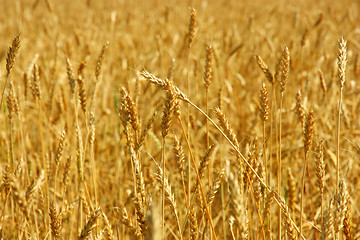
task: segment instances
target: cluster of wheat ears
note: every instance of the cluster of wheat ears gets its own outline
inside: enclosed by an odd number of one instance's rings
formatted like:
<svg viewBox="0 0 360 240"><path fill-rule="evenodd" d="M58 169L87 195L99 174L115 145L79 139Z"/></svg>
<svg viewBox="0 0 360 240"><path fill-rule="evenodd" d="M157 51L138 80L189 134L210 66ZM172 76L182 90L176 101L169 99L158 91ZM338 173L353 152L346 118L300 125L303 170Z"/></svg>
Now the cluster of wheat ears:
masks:
<svg viewBox="0 0 360 240"><path fill-rule="evenodd" d="M4 11L1 17L0 65L6 67L1 71L0 152L0 239L249 239L360 239L360 187L359 183L360 163L360 81L360 4L356 1L268 1L260 0L232 1L134 1L118 0L106 1L84 0L73 1L35 0L0 1Z"/></svg>

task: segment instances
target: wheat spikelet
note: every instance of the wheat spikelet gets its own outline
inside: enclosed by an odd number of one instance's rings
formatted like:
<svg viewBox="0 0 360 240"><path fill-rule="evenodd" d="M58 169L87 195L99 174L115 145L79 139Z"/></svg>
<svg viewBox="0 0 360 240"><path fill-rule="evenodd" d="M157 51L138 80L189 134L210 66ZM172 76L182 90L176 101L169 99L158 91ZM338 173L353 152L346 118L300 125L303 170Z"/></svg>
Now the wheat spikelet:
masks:
<svg viewBox="0 0 360 240"><path fill-rule="evenodd" d="M106 41L102 48L100 55L99 55L95 70L95 73L96 81L99 81L100 79L101 70L104 56L106 53L109 45L109 41Z"/></svg>
<svg viewBox="0 0 360 240"><path fill-rule="evenodd" d="M285 226L286 231L288 238L288 239L293 240L297 239L296 238L296 232L290 214L288 207L287 205L286 207L285 201L284 199L280 197L282 209L284 213L283 216L284 220L283 223Z"/></svg>
<svg viewBox="0 0 360 240"><path fill-rule="evenodd" d="M146 198L145 185L142 173L140 166L140 162L134 150L132 141L127 130L126 132L125 130L126 134L128 145L129 150L134 167L135 174L136 180L136 190L140 197L141 203L140 202L141 206L142 206L146 204Z"/></svg>
<svg viewBox="0 0 360 240"><path fill-rule="evenodd" d="M25 196L27 204L29 204L31 201L33 197L33 195L35 191L42 183L44 179L44 171L42 170L37 180L33 179L27 188Z"/></svg>
<svg viewBox="0 0 360 240"><path fill-rule="evenodd" d="M323 89L323 94L325 95L327 91L327 87L324 77L323 73L319 68L318 72L320 80L322 91Z"/></svg>
<svg viewBox="0 0 360 240"><path fill-rule="evenodd" d="M249 165L247 165L245 169L244 180L245 183L248 184L252 183L254 178L255 178L255 172L251 171L250 166L255 170L257 171L260 165L260 160L259 162L260 154L258 144L258 139L255 137L250 146L250 148L248 154L248 161Z"/></svg>
<svg viewBox="0 0 360 240"><path fill-rule="evenodd" d="M95 116L93 112L90 112L89 115L89 127L88 140L91 147L92 149L93 147L93 146L95 139L95 131L96 133L95 124Z"/></svg>
<svg viewBox="0 0 360 240"><path fill-rule="evenodd" d="M121 102L120 111L122 115L123 126L126 128L127 123L129 122L134 130L137 131L139 130L139 122L138 115L135 104L131 97L127 91L123 86L120 90Z"/></svg>
<svg viewBox="0 0 360 240"><path fill-rule="evenodd" d="M196 182L191 191L192 192L196 194L197 200L198 203L200 207L199 212L200 210L200 215L202 215L205 208L203 208L203 204L199 187L201 183L200 184L199 179L201 180L204 176L205 170L207 169L211 156L212 155L215 148L215 145L211 145L207 150L204 156L201 157L200 165L198 169L198 174L199 178L198 178L197 177Z"/></svg>
<svg viewBox="0 0 360 240"><path fill-rule="evenodd" d="M196 18L196 10L193 8L191 8L190 20L188 32L188 48L191 48L193 41L195 37L196 27L197 23Z"/></svg>
<svg viewBox="0 0 360 240"><path fill-rule="evenodd" d="M130 121L130 116L129 114L130 110L129 110L126 98L127 92L125 88L121 88L120 93L120 105L118 108L119 116L122 124L125 130L124 130L125 132L128 127L128 125Z"/></svg>
<svg viewBox="0 0 360 240"><path fill-rule="evenodd" d="M71 213L74 210L75 206L76 205L78 200L76 201L75 201L65 207L64 210L62 210L59 214L59 219L63 220L67 218Z"/></svg>
<svg viewBox="0 0 360 240"><path fill-rule="evenodd" d="M220 110L223 109L223 88L220 88L218 92L218 105Z"/></svg>
<svg viewBox="0 0 360 240"><path fill-rule="evenodd" d="M83 76L85 67L86 67L86 63L87 65L86 61L84 61L80 62L80 63L77 70L77 75L80 76L80 75Z"/></svg>
<svg viewBox="0 0 360 240"><path fill-rule="evenodd" d="M267 89L265 83L263 83L260 93L260 117L263 122L264 122L268 121L269 117L269 98Z"/></svg>
<svg viewBox="0 0 360 240"><path fill-rule="evenodd" d="M322 195L323 195L325 183L325 168L324 155L323 142L321 141L318 145L317 152L318 152L317 156L316 165L316 175L318 179L317 180L317 184L319 188L321 196Z"/></svg>
<svg viewBox="0 0 360 240"><path fill-rule="evenodd" d="M215 196L218 191L220 187L220 184L224 177L225 173L225 169L222 169L217 175L214 179L212 184L207 194L207 202L208 206L211 206L214 200Z"/></svg>
<svg viewBox="0 0 360 240"><path fill-rule="evenodd" d="M315 130L314 125L314 113L311 109L306 118L306 121L304 127L304 148L305 154L309 151L312 145L312 142Z"/></svg>
<svg viewBox="0 0 360 240"><path fill-rule="evenodd" d="M299 90L296 95L296 112L299 120L302 126L304 126L304 124L306 116L306 112L303 101L302 97L302 93L301 90Z"/></svg>
<svg viewBox="0 0 360 240"><path fill-rule="evenodd" d="M248 238L249 230L249 222L246 199L242 193L241 195L241 187L238 180L232 176L230 176L228 180L229 181L230 189L230 194L231 204L230 202L231 210L231 215L235 218L237 226L239 231L240 237L242 239L246 239Z"/></svg>
<svg viewBox="0 0 360 240"><path fill-rule="evenodd" d="M206 57L205 67L204 78L204 83L206 88L208 89L212 80L213 76L213 70L212 66L213 56L213 49L211 45L209 45L207 46Z"/></svg>
<svg viewBox="0 0 360 240"><path fill-rule="evenodd" d="M190 211L190 239L193 240L197 240L198 238L198 227L196 213L195 209L192 207Z"/></svg>
<svg viewBox="0 0 360 240"><path fill-rule="evenodd" d="M141 72L141 75L148 81L165 90L167 90L166 88L167 84L166 81L163 80L154 76L154 75L145 70ZM188 102L189 100L184 93L180 91L177 87L173 86L174 90L174 91L179 99L183 101Z"/></svg>
<svg viewBox="0 0 360 240"><path fill-rule="evenodd" d="M308 39L309 33L309 29L307 28L305 28L301 41L301 46L304 47Z"/></svg>
<svg viewBox="0 0 360 240"><path fill-rule="evenodd" d="M90 218L91 216L91 212L88 202L82 189L80 191L80 198L83 210L85 212L86 216Z"/></svg>
<svg viewBox="0 0 360 240"><path fill-rule="evenodd" d="M344 234L346 238L346 240L351 240L352 238L352 226L351 213L350 209L351 205L350 199L350 195L351 194L347 193L346 198L346 208L344 216L343 225L343 229L342 229Z"/></svg>
<svg viewBox="0 0 360 240"><path fill-rule="evenodd" d="M288 77L288 74L290 66L290 55L289 51L287 47L285 47L283 52L282 59L282 72L280 82L281 94L283 95L286 88L287 81Z"/></svg>
<svg viewBox="0 0 360 240"><path fill-rule="evenodd" d="M168 70L167 78L169 81L173 81L174 74L175 68L175 59L173 58L171 58Z"/></svg>
<svg viewBox="0 0 360 240"><path fill-rule="evenodd" d="M345 73L347 61L347 43L342 37L339 41L339 51L337 59L338 69L338 77L341 91L343 89L345 82Z"/></svg>
<svg viewBox="0 0 360 240"><path fill-rule="evenodd" d="M65 144L66 132L66 126L65 129L61 132L61 136L60 137L58 146L55 158L56 168L57 168L60 162L63 155L64 148Z"/></svg>
<svg viewBox="0 0 360 240"><path fill-rule="evenodd" d="M234 131L229 122L227 118L223 112L218 108L215 108L215 113L216 113L221 126L225 134L236 147L239 147L239 144Z"/></svg>
<svg viewBox="0 0 360 240"><path fill-rule="evenodd" d="M176 136L174 136L173 147L173 151L175 159L176 160L178 169L181 177L184 178L184 173L185 155L183 149L179 141Z"/></svg>
<svg viewBox="0 0 360 240"><path fill-rule="evenodd" d="M166 92L166 97L164 105L165 105L164 109L161 123L162 133L162 137L165 138L168 134L170 129L172 118L175 112L176 112L179 105L175 92L172 85L169 80L165 79L166 84L166 88L165 86Z"/></svg>
<svg viewBox="0 0 360 240"><path fill-rule="evenodd" d="M343 228L343 222L345 217L346 209L348 205L347 202L348 198L347 196L348 194L346 185L344 180L342 178L339 183L338 190L337 194L335 195L334 202L334 225L335 233L339 233L342 228Z"/></svg>
<svg viewBox="0 0 360 240"><path fill-rule="evenodd" d="M135 233L136 232L136 228L132 222L127 212L126 208L122 208L121 213L120 221L133 232Z"/></svg>
<svg viewBox="0 0 360 240"><path fill-rule="evenodd" d="M55 207L53 202L51 202L49 209L50 220L50 224L52 235L54 239L58 239L61 238L61 220L58 215Z"/></svg>
<svg viewBox="0 0 360 240"><path fill-rule="evenodd" d="M104 211L102 215L105 223L105 227L103 231L103 234L105 238L105 240L111 240L115 239L113 237L113 233L111 225L105 213L104 214Z"/></svg>
<svg viewBox="0 0 360 240"><path fill-rule="evenodd" d="M316 26L320 25L323 20L324 15L323 12L321 12L318 17L313 26L314 27L318 27Z"/></svg>
<svg viewBox="0 0 360 240"><path fill-rule="evenodd" d="M271 192L267 194L265 202L265 206L263 214L263 222L267 224L269 220L270 214L271 206L273 202L274 194L275 193Z"/></svg>
<svg viewBox="0 0 360 240"><path fill-rule="evenodd" d="M200 165L198 169L198 171L200 179L202 179L204 175L204 173L208 165L212 155L215 149L216 145L214 144L207 149L207 150L204 156L202 157L201 158ZM196 186L199 184L197 181Z"/></svg>
<svg viewBox="0 0 360 240"><path fill-rule="evenodd" d="M23 79L24 89L24 96L26 100L27 98L28 90L29 80L28 75L25 71L23 74L22 81Z"/></svg>
<svg viewBox="0 0 360 240"><path fill-rule="evenodd" d="M178 214L176 208L176 204L174 194L173 194L167 177L163 178L163 171L159 165L156 165L158 170L158 173L155 174L156 179L159 183L159 185L162 190L163 186L165 191L165 196L171 210L174 214L179 225L179 223Z"/></svg>
<svg viewBox="0 0 360 240"><path fill-rule="evenodd" d="M290 213L294 213L295 209L296 199L296 190L295 181L290 168L288 168L288 197L289 201L288 205L290 212Z"/></svg>
<svg viewBox="0 0 360 240"><path fill-rule="evenodd" d="M262 187L260 181L258 179L254 179L252 183L253 190L254 194L254 198L257 204L259 205L263 194L262 191Z"/></svg>
<svg viewBox="0 0 360 240"><path fill-rule="evenodd" d="M33 67L32 80L30 88L31 87L33 97L38 100L41 99L40 82L39 68L38 68L37 64L34 64Z"/></svg>
<svg viewBox="0 0 360 240"><path fill-rule="evenodd" d="M271 84L274 84L274 79L273 75L266 64L263 60L259 55L255 55L255 58L260 68L263 72L268 80Z"/></svg>
<svg viewBox="0 0 360 240"><path fill-rule="evenodd" d="M17 54L20 47L20 34L13 38L12 45L13 46L9 47L9 50L7 54L6 63L7 76L11 75L10 74L10 72L14 64L15 59Z"/></svg>
<svg viewBox="0 0 360 240"><path fill-rule="evenodd" d="M30 183L27 188L25 196L27 202L29 202L30 198L33 194L35 187L35 183L36 185L35 179L32 179Z"/></svg>
<svg viewBox="0 0 360 240"><path fill-rule="evenodd" d="M78 95L80 102L81 107L84 113L86 113L87 109L87 95L85 87L85 85L82 74L79 74L76 80L77 80L78 86ZM83 70L79 70L80 73Z"/></svg>
<svg viewBox="0 0 360 240"><path fill-rule="evenodd" d="M12 119L13 115L18 115L19 109L19 107L17 99L15 95L15 93L12 81L10 79L9 86L9 90L10 90L7 97L7 104L9 112L9 119Z"/></svg>
<svg viewBox="0 0 360 240"><path fill-rule="evenodd" d="M21 174L21 172L25 164L24 163L23 158L20 158L20 159L17 165L13 174L16 178L17 177Z"/></svg>
<svg viewBox="0 0 360 240"><path fill-rule="evenodd" d="M0 186L0 192L1 194L2 190L5 190L6 194L10 188L9 176L10 172L10 167L9 165L5 165L5 166L2 179L3 183Z"/></svg>
<svg viewBox="0 0 360 240"><path fill-rule="evenodd" d="M27 194L23 191L22 190L20 184L19 186L19 181L16 177L16 176L12 174L8 174L7 176L9 180L9 185L11 189L11 193L14 200L18 205L20 209L24 214L24 216L28 217L28 213L27 210L28 208L25 194Z"/></svg>
<svg viewBox="0 0 360 240"><path fill-rule="evenodd" d="M83 228L79 237L79 240L84 240L88 238L93 230L96 226L97 222L97 220L101 214L100 207L96 209L95 210L91 215L90 218L87 222Z"/></svg>
<svg viewBox="0 0 360 240"><path fill-rule="evenodd" d="M325 213L324 218L322 222L321 233L322 231L320 239L323 240L333 239L333 234L334 226L332 213L333 207L331 202L330 205L328 209Z"/></svg>
<svg viewBox="0 0 360 240"><path fill-rule="evenodd" d="M138 151L143 144L148 133L152 127L156 117L156 111L152 116L147 122L140 136L136 145L136 146L135 150Z"/></svg>
<svg viewBox="0 0 360 240"><path fill-rule="evenodd" d="M135 194L133 201L135 206L135 210L137 218L137 221L139 225L141 235L142 235L143 238L146 234L148 226L146 221L145 208L143 204L142 205L142 200L140 194Z"/></svg>
<svg viewBox="0 0 360 240"><path fill-rule="evenodd" d="M70 88L72 95L74 95L75 91L75 87L76 77L74 75L72 66L69 58L67 56L66 60L67 76Z"/></svg>

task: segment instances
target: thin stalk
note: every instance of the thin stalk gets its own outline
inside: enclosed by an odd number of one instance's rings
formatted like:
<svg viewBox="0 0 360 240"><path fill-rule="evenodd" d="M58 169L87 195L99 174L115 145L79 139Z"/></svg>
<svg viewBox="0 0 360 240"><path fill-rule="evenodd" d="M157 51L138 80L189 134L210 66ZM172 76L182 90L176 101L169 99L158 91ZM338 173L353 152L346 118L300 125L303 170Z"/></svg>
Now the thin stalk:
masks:
<svg viewBox="0 0 360 240"><path fill-rule="evenodd" d="M210 120L206 119L206 147L208 150L209 146L209 121ZM206 88L206 114L209 115L208 112L209 108L208 110L208 88ZM208 178L209 182L209 188L210 186L210 165L208 165L209 174Z"/></svg>
<svg viewBox="0 0 360 240"><path fill-rule="evenodd" d="M223 239L226 240L227 238L226 220L226 209L225 211L226 206L224 194L224 184L222 181L221 186L221 193L220 191L221 196L222 212L223 228Z"/></svg>
<svg viewBox="0 0 360 240"><path fill-rule="evenodd" d="M82 200L80 196L79 198L79 203L77 221L77 229L80 229L82 226ZM76 95L74 94L72 94L72 100L74 108L75 116L75 122L76 126L79 126L78 122L78 117L77 102ZM80 194L82 191L82 183L83 177L81 174L83 173L79 174L79 177L78 190ZM80 160L81 169L83 168L82 165L82 160L80 159L77 159L78 163ZM81 150L82 149L78 150L81 151ZM81 158L81 156L79 157Z"/></svg>
<svg viewBox="0 0 360 240"><path fill-rule="evenodd" d="M97 185L96 167L95 156L94 148L95 134L95 122L94 118L95 118L92 112L88 113L89 117L90 118L86 118L86 121L89 121L89 125L90 125L92 129L88 128L88 135L87 143L89 144L90 150L89 148L90 153L90 157L92 170L92 179L94 192L95 204L95 208L99 207L98 206L98 202ZM96 228L98 231L98 226ZM90 134L93 134L91 137ZM92 138L90 141L90 137Z"/></svg>
<svg viewBox="0 0 360 240"><path fill-rule="evenodd" d="M343 92L341 87L340 90L339 103L338 110L337 127L336 144L337 144L336 153L336 158L337 164L336 171L336 187L339 183L340 167L340 130L341 116L341 112L342 100ZM338 187L337 186L336 188L336 194L338 191Z"/></svg>
<svg viewBox="0 0 360 240"><path fill-rule="evenodd" d="M162 176L162 180L163 178L162 185L162 239L165 239L165 182L165 161L165 138L163 135L162 140L162 169L163 167ZM181 235L181 232L180 233Z"/></svg>
<svg viewBox="0 0 360 240"><path fill-rule="evenodd" d="M323 192L321 192L320 201L321 199L321 226L323 226Z"/></svg>
<svg viewBox="0 0 360 240"><path fill-rule="evenodd" d="M10 123L10 149L11 165L12 170L14 167L14 156L13 141L13 123L12 118L9 119Z"/></svg>
<svg viewBox="0 0 360 240"><path fill-rule="evenodd" d="M187 82L186 80L187 86L186 85L187 92L187 96L190 96L190 92L189 85L190 87L189 70L189 65L190 49L190 45L187 49L186 66L187 71L186 74ZM190 198L191 194L191 177L190 172L191 160L189 155L188 160L188 189L189 205L190 207L191 202ZM187 125L187 129L188 141L190 141L190 110L188 106L186 106Z"/></svg>
<svg viewBox="0 0 360 240"><path fill-rule="evenodd" d="M97 193L97 184L96 169L96 165L95 161L94 152L93 146L91 146L90 149L90 155L92 166L92 177L94 188L95 204L95 208L99 207L98 206L98 202L97 198L98 200Z"/></svg>
<svg viewBox="0 0 360 240"><path fill-rule="evenodd" d="M45 150L43 133L42 114L42 103L41 99L37 99L37 103L39 112L38 119L39 130L40 136L41 152L43 167L43 169L46 169L46 167ZM48 182L50 181L46 181L45 189L47 193L47 196L50 196L50 188ZM49 209L50 203L50 198L47 198L47 204L45 207L45 209ZM48 223L49 216L47 213L45 217L44 215L45 220L44 220L47 225ZM48 179L47 172L48 171L44 171L45 173L45 179Z"/></svg>
<svg viewBox="0 0 360 240"><path fill-rule="evenodd" d="M315 208L313 199L312 188L310 173L309 168L309 163L307 160L306 164L307 174L309 186L309 190L311 202L311 208L313 217L314 225L316 225L315 212ZM315 232L315 240L317 240L317 232Z"/></svg>
<svg viewBox="0 0 360 240"><path fill-rule="evenodd" d="M6 79L2 92L2 94L0 102L0 109L2 106L3 99L7 84L9 78L9 74L7 74Z"/></svg>
<svg viewBox="0 0 360 240"><path fill-rule="evenodd" d="M276 90L274 84L272 84L271 87L272 93L271 97L270 112L270 130L269 137L270 141L269 148L269 156L268 163L269 161L268 178L267 182L270 186L271 173L272 155L272 151L273 133L273 125L275 112L274 109L275 109L274 106L276 103ZM268 226L269 234L271 231L271 212L269 212L268 222Z"/></svg>
<svg viewBox="0 0 360 240"><path fill-rule="evenodd" d="M306 151L305 156L305 160L303 168L302 182L301 189L301 195L300 212L300 236L302 233L302 228L303 216L302 218L303 214L303 202L304 190L305 180L305 176L306 168L308 160L307 155L308 157L308 153Z"/></svg>
<svg viewBox="0 0 360 240"><path fill-rule="evenodd" d="M209 149L209 123L207 118L206 121L206 149ZM211 180L210 163L211 165L210 160L207 167L208 169L208 189L210 189L211 185ZM206 113L208 116L208 87L206 87ZM209 206L209 211L211 216L211 206ZM212 239L210 234L210 240Z"/></svg>
<svg viewBox="0 0 360 240"><path fill-rule="evenodd" d="M279 142L278 165L278 179L277 185L278 185L277 189L279 194L281 194L281 184L282 178L281 180L282 170L282 161L281 163L282 155L282 146L281 148L282 142L282 116L283 98L283 93L281 93L280 102L279 122ZM279 234L279 238L281 238L282 227L281 224L282 224L281 217L281 209L279 206L279 213L278 211L279 217L279 223L278 228Z"/></svg>
<svg viewBox="0 0 360 240"><path fill-rule="evenodd" d="M263 136L263 154L264 158L265 172L265 179L267 185L269 183L268 174L268 164L266 154L266 123L267 122L263 121L263 134L262 132Z"/></svg>

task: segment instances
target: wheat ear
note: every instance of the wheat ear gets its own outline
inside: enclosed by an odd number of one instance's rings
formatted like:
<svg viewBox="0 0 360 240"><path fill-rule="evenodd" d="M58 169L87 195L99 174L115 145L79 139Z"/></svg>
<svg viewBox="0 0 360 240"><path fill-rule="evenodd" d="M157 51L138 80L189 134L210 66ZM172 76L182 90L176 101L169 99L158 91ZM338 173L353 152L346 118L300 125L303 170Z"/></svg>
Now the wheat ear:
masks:
<svg viewBox="0 0 360 240"><path fill-rule="evenodd" d="M317 153L318 151L316 162L316 170L317 180L317 184L319 188L320 193L321 211L321 221L323 221L323 199L324 195L325 179L325 171L324 154L323 143L322 141L318 144Z"/></svg>
<svg viewBox="0 0 360 240"><path fill-rule="evenodd" d="M83 228L79 237L79 240L84 240L88 238L97 224L97 220L99 217L101 213L101 211L100 207L93 212L86 224Z"/></svg>
<svg viewBox="0 0 360 240"><path fill-rule="evenodd" d="M2 106L3 99L6 87L10 74L12 68L13 68L16 56L19 50L20 46L20 35L18 35L13 38L12 45L9 49L6 60L6 71L7 71L5 84L4 85L0 102L0 106Z"/></svg>
<svg viewBox="0 0 360 240"><path fill-rule="evenodd" d="M303 201L304 193L305 177L306 167L308 164L308 153L312 145L312 142L314 134L314 113L311 109L309 113L307 116L304 128L304 147L305 159L303 167L302 183L301 188L301 200L300 209L301 207L300 214L300 235L302 232L302 224L303 218L302 220L303 210Z"/></svg>
<svg viewBox="0 0 360 240"><path fill-rule="evenodd" d="M53 202L51 202L49 209L50 221L50 225L53 238L56 240L60 238L61 238L61 220L59 217L56 209Z"/></svg>

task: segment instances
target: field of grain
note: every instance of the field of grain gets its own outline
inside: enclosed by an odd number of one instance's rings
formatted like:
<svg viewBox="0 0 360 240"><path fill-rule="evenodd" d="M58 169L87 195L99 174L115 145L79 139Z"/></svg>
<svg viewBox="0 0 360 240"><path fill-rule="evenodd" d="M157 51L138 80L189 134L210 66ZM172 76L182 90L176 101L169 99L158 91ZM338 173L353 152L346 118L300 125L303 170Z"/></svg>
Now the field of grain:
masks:
<svg viewBox="0 0 360 240"><path fill-rule="evenodd" d="M0 138L0 239L212 239L360 239L360 117L360 1L227 0L187 1L133 0L1 0L0 31L0 85L1 89Z"/></svg>

